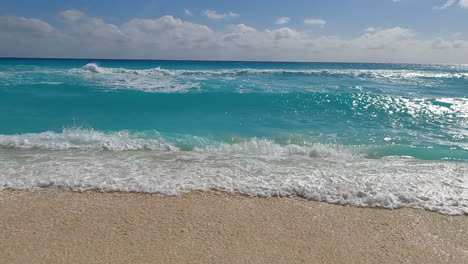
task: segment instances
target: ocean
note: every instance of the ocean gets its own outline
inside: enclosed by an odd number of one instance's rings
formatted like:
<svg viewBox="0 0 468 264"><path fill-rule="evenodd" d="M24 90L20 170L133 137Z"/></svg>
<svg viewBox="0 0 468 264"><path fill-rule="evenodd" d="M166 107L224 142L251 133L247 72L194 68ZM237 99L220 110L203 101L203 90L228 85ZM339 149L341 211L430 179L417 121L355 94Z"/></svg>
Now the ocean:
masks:
<svg viewBox="0 0 468 264"><path fill-rule="evenodd" d="M80 191L91 190L159 193L166 195L178 195L194 190L218 190L262 197L295 197L353 206L393 208L410 207L424 209L452 215L468 214L468 65L420 65L398 64L244 62L39 59L0 59L0 189L62 188Z"/></svg>

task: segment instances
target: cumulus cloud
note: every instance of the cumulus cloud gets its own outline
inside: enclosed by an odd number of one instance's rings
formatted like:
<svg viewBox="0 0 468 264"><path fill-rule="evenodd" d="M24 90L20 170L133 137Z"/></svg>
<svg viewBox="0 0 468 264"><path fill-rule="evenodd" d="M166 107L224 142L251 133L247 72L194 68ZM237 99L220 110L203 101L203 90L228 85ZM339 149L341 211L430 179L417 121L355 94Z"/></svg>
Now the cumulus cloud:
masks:
<svg viewBox="0 0 468 264"><path fill-rule="evenodd" d="M288 23L290 20L290 18L288 17L280 17L276 20L275 24L281 25L284 24Z"/></svg>
<svg viewBox="0 0 468 264"><path fill-rule="evenodd" d="M299 61L336 61L391 62L452 63L466 63L468 59L468 41L460 40L447 40L440 38L430 40L418 39L416 33L409 29L401 27L383 28L375 27L369 28L354 38L342 38L338 36L314 35L287 27L265 30L260 30L244 24L232 25L220 31L216 31L207 26L186 21L169 15L154 19L145 19L135 18L120 25L116 25L76 10L67 10L58 15L62 25L56 27L38 19L9 16L0 16L0 56L31 57L121 58L150 59L198 59L221 60L266 60Z"/></svg>
<svg viewBox="0 0 468 264"><path fill-rule="evenodd" d="M371 49L384 49L389 50L396 49L400 48L400 45L404 43L410 39L415 34L408 29L399 27L394 27L394 28L379 30L375 30L367 33L358 38L357 40L363 42L366 48Z"/></svg>
<svg viewBox="0 0 468 264"><path fill-rule="evenodd" d="M206 26L188 22L168 15L157 19L133 19L121 26L121 31L131 40L124 44L133 47L143 49L138 52L144 56L155 56L152 54L165 54L169 56L177 54L178 50L186 50L208 48L212 46L215 42L216 36L215 32ZM128 53L133 53L137 51L132 50Z"/></svg>
<svg viewBox="0 0 468 264"><path fill-rule="evenodd" d="M205 10L203 13L207 18L219 20L220 19L231 18L235 18L241 16L238 14L233 12L223 13L218 13L217 11L213 10Z"/></svg>
<svg viewBox="0 0 468 264"><path fill-rule="evenodd" d="M60 46L64 42L65 36L58 30L49 24L38 19L34 19L11 16L0 16L0 34L1 38L0 45L0 56L14 56L37 57L35 56L49 57L54 55L54 46ZM56 43L52 44L52 39Z"/></svg>
<svg viewBox="0 0 468 264"><path fill-rule="evenodd" d="M304 21L305 24L312 25L319 25L323 27L327 22L326 21L322 19L310 18L305 18Z"/></svg>
<svg viewBox="0 0 468 264"><path fill-rule="evenodd" d="M32 19L12 16L0 16L0 30L3 32L17 34L23 34L21 33L27 34L32 33L30 34L46 35L54 31L54 28L49 24L40 20L36 19Z"/></svg>
<svg viewBox="0 0 468 264"><path fill-rule="evenodd" d="M91 17L84 13L77 10L68 10L63 12L59 13L59 17L62 21L66 23L66 31L71 34L76 35L80 35L86 37L97 37L107 39L111 41L116 40L124 40L126 37L116 25L107 23L103 19L95 18Z"/></svg>

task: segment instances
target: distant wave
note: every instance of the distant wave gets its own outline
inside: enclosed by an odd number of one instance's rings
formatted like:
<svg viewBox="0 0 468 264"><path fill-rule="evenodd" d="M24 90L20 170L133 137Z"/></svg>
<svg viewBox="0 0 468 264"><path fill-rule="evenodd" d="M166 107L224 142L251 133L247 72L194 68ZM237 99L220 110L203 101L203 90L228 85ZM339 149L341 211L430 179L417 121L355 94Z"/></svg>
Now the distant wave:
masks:
<svg viewBox="0 0 468 264"><path fill-rule="evenodd" d="M99 67L97 64L93 63L89 63L82 67L84 68L81 69L94 73L123 73L139 75L161 74L164 75L173 75L173 72L166 70L161 69L159 68L155 68L144 70L133 70L121 68L109 68Z"/></svg>
<svg viewBox="0 0 468 264"><path fill-rule="evenodd" d="M140 70L120 68L109 68L101 67L94 63L90 63L83 66L82 70L94 73L117 74L150 75L176 76L193 75L218 75L231 76L263 74L303 75L330 76L342 76L368 78L410 79L419 78L453 78L457 79L464 78L468 78L468 72L460 73L434 72L428 71L406 70L340 70L328 69L312 70L306 69L302 70L282 69L253 69L249 68L241 69L202 70L168 70L159 68L145 69Z"/></svg>

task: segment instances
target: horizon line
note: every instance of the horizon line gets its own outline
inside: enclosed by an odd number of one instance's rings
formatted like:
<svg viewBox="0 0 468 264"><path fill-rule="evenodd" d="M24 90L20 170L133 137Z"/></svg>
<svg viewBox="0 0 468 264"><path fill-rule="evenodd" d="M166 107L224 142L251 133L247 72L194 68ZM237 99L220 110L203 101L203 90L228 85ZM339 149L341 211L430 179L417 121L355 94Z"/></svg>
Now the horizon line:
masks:
<svg viewBox="0 0 468 264"><path fill-rule="evenodd" d="M468 65L468 63L437 63L397 62L354 62L332 61L285 61L275 60L271 61L263 60L214 60L208 59L204 60L200 59L149 59L115 58L85 58L63 57L14 57L16 56L6 57L0 56L0 59L32 59L30 60L38 59L61 60L110 60L133 61L169 61L192 62L244 62L249 63L247 62L268 63L319 63L330 64L334 63L339 64L392 64L415 65Z"/></svg>

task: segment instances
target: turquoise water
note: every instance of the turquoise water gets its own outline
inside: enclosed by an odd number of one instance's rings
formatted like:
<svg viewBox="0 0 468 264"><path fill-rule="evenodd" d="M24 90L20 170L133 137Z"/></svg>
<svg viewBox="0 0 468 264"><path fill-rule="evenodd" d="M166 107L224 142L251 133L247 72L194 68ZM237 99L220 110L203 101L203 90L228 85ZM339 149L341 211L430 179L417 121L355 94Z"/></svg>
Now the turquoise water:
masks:
<svg viewBox="0 0 468 264"><path fill-rule="evenodd" d="M89 60L37 60L3 59L0 63L0 134L38 133L48 131L60 132L66 128L85 128L108 132L126 130L133 132L158 133L168 137L202 137L213 143L222 142L231 143L255 137L271 139L279 144L294 143L298 144L323 143L366 148L365 155L376 158L387 156L410 156L420 159L468 160L468 66L372 64L298 63L139 61ZM184 140L184 148L197 147L197 143Z"/></svg>
<svg viewBox="0 0 468 264"><path fill-rule="evenodd" d="M216 188L258 194L258 188L268 189L265 195L275 194L296 195L314 199L343 203L342 192L335 193L339 185L318 190L306 189L316 183L303 178L322 173L323 181L347 176L345 167L357 164L352 177L361 177L364 171L380 169L365 175L375 177L387 175L389 183L401 174L430 178L416 173L427 170L427 174L444 175L458 184L450 195L458 204L458 213L467 210L468 112L468 65L425 65L391 64L238 62L99 60L0 59L0 159L3 163L3 186L17 188L44 185L49 186L147 191L171 193L193 189ZM147 160L146 167L124 168L121 172L112 171L113 175L126 174L116 187L97 175L83 173L81 178L67 174L66 167L84 163L91 156L100 161L89 165L98 171L111 161ZM295 191L282 191L270 182L294 181ZM187 168L186 175L194 175L188 182L169 181L181 172L181 166ZM261 180L246 171L232 171L246 167L246 163L257 161L250 170L269 178ZM417 206L436 210L440 199L431 200L431 206L424 204L424 197ZM399 199L389 184L388 191L404 206L406 197ZM377 206L392 207L395 201L384 203L375 197ZM359 199L359 188L348 192ZM425 194L443 188L429 186ZM238 178L251 181L234 184ZM374 204L362 202L348 202L359 205ZM56 174L61 165L65 171ZM217 167L219 171L206 172ZM162 178L166 187L160 187ZM297 183L297 176L304 182Z"/></svg>

